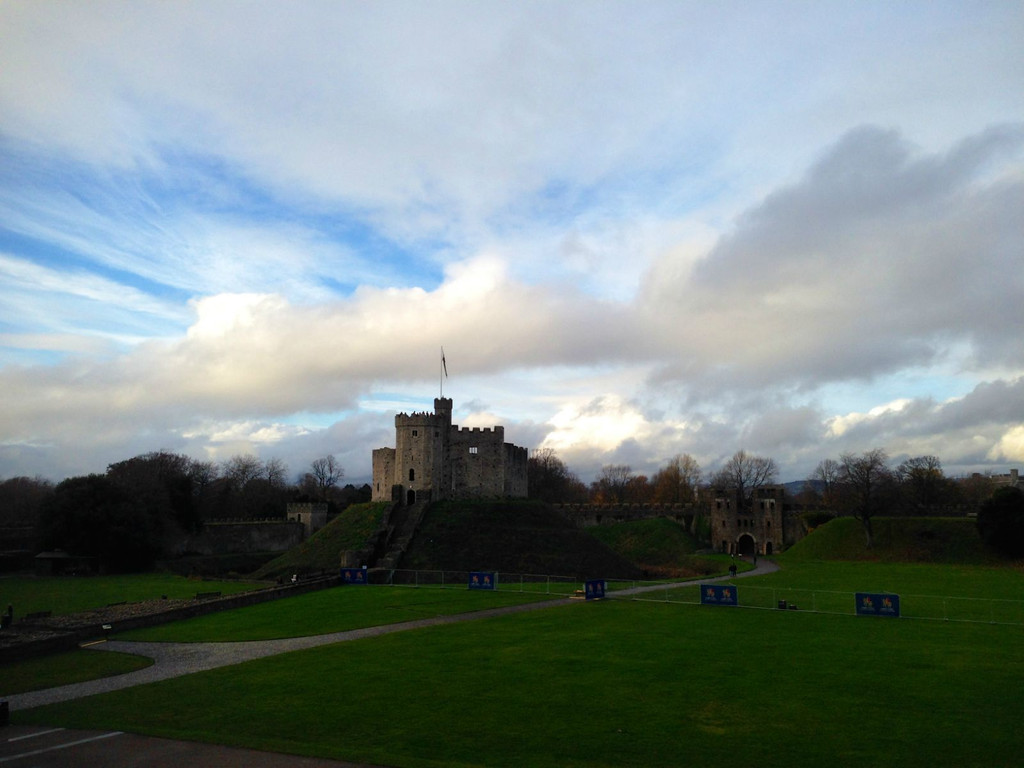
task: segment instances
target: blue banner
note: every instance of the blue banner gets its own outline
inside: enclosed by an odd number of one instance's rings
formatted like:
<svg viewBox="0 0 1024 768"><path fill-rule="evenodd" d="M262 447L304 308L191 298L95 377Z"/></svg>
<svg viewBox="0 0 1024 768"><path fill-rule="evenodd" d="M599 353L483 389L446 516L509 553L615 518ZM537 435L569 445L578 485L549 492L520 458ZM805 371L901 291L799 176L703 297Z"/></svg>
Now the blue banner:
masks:
<svg viewBox="0 0 1024 768"><path fill-rule="evenodd" d="M700 584L701 600L701 604L714 605L723 605L738 606L738 601L737 587L729 585Z"/></svg>
<svg viewBox="0 0 1024 768"><path fill-rule="evenodd" d="M900 600L899 595L883 593L857 593L856 594L856 615L866 615L896 617L900 617Z"/></svg>
<svg viewBox="0 0 1024 768"><path fill-rule="evenodd" d="M587 580L585 584L586 590L585 595L585 599L589 600L594 599L600 599L605 597L606 587L606 581L602 579Z"/></svg>
<svg viewBox="0 0 1024 768"><path fill-rule="evenodd" d="M353 584L366 585L368 582L367 571L362 568L342 568L340 573L343 583L348 584Z"/></svg>
<svg viewBox="0 0 1024 768"><path fill-rule="evenodd" d="M497 588L497 576L496 572L470 572L468 585L469 589L473 589L492 590Z"/></svg>

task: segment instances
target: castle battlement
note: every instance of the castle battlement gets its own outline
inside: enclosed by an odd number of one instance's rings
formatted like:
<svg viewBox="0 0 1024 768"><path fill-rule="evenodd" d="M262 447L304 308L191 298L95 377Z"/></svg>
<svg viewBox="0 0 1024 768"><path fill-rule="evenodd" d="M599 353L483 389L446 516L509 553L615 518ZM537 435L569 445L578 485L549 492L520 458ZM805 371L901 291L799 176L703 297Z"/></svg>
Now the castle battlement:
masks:
<svg viewBox="0 0 1024 768"><path fill-rule="evenodd" d="M465 498L525 497L527 493L526 473L527 450L504 442L504 426L461 428L451 423L452 401L446 397L434 400L435 412L400 413L395 416L396 447L373 450L373 500L399 500L409 505L426 499Z"/></svg>

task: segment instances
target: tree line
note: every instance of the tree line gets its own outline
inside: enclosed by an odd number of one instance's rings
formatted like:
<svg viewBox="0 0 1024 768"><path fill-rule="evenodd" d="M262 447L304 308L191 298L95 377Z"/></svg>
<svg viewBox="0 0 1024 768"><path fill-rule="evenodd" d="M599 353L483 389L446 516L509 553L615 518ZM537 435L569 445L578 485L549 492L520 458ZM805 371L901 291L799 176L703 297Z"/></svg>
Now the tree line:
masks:
<svg viewBox="0 0 1024 768"><path fill-rule="evenodd" d="M1019 526L1024 530L1024 494L1014 489L997 489L989 476L979 475L958 479L945 476L939 457L927 455L909 458L894 466L884 449L874 449L860 453L843 453L836 459L821 460L792 501L813 525L839 515L852 516L862 523L867 548L873 545L873 518L882 515L927 516L979 514L979 530L995 549L1017 551L1018 540L1024 556L1024 532L1014 535L1014 513L1000 512L1009 522L993 525L992 496L1011 508L1017 495L1022 499ZM692 456L683 453L672 458L651 477L633 472L629 465L606 465L589 486L580 481L553 450L541 448L529 458L529 497L553 503L634 504L690 504L697 514L707 514L715 499L726 495L740 507L751 504L758 488L777 483L778 470L774 459L737 451L716 472L706 473Z"/></svg>
<svg viewBox="0 0 1024 768"><path fill-rule="evenodd" d="M38 546L96 557L106 570L129 571L144 569L163 553L170 539L181 534L198 533L207 519L263 519L284 518L288 502L314 501L327 503L333 512L370 498L370 486L340 485L345 471L332 454L315 460L296 482L289 482L288 466L278 458L262 460L251 454L238 454L221 463L196 460L184 455L159 450L109 465L105 473L67 478L56 485L43 478L16 477L0 482L0 526L11 528L33 527Z"/></svg>
<svg viewBox="0 0 1024 768"><path fill-rule="evenodd" d="M15 477L0 482L0 528L34 528L40 546L96 556L111 570L134 570L145 567L161 554L169 535L198 532L206 519L282 518L290 501L327 502L333 512L371 498L370 486L340 485L345 471L332 454L316 459L295 482L288 482L288 467L278 458L262 460L251 454L238 454L221 463L198 460L161 450L108 465L106 473L68 478L55 485L44 478ZM980 475L959 479L947 477L937 456L912 457L894 466L883 449L858 452L820 461L793 500L813 525L838 515L851 515L861 522L869 548L873 540L873 519L880 515L979 514L979 529L993 547L1012 551L1024 537L1014 526L1024 529L1024 513L1013 513L1016 496L1000 489L1002 512L992 512L993 485L991 479ZM641 504L691 504L697 517L706 518L716 498L729 494L738 507L751 503L759 488L776 483L779 469L773 459L738 450L714 472L706 472L690 454L676 455L650 477L621 464L607 464L588 486L551 449L539 449L528 458L528 497L550 503Z"/></svg>

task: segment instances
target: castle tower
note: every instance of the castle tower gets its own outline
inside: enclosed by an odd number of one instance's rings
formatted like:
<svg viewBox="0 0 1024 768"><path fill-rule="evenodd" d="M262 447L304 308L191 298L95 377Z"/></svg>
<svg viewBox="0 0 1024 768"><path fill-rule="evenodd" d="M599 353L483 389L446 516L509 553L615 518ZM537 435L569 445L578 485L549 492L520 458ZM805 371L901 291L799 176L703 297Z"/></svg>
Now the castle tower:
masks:
<svg viewBox="0 0 1024 768"><path fill-rule="evenodd" d="M373 450L373 501L399 501L406 505L449 498L526 497L526 450L504 442L504 427L461 429L452 423L453 401L449 398L435 398L433 413L398 414L395 418L396 447Z"/></svg>

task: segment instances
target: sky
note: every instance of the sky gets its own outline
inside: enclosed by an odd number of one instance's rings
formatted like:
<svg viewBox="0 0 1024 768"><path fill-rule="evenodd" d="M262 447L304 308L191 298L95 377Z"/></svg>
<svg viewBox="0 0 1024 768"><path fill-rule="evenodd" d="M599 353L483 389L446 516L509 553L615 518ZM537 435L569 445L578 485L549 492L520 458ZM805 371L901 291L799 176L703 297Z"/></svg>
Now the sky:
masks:
<svg viewBox="0 0 1024 768"><path fill-rule="evenodd" d="M1020 2L523 1L67 2L0 2L0 478L38 475L56 481L162 449L214 462L242 453L283 460L296 478L318 457L334 453L350 482L370 481L372 448L394 445L394 414L428 410L443 391L461 427L504 425L506 440L533 450L551 448L585 482L613 463L650 476L677 454L689 453L710 473L738 450L775 459L781 481L803 480L822 459L883 447L894 461L937 455L948 475L1004 471L1024 464L1024 9Z"/></svg>

